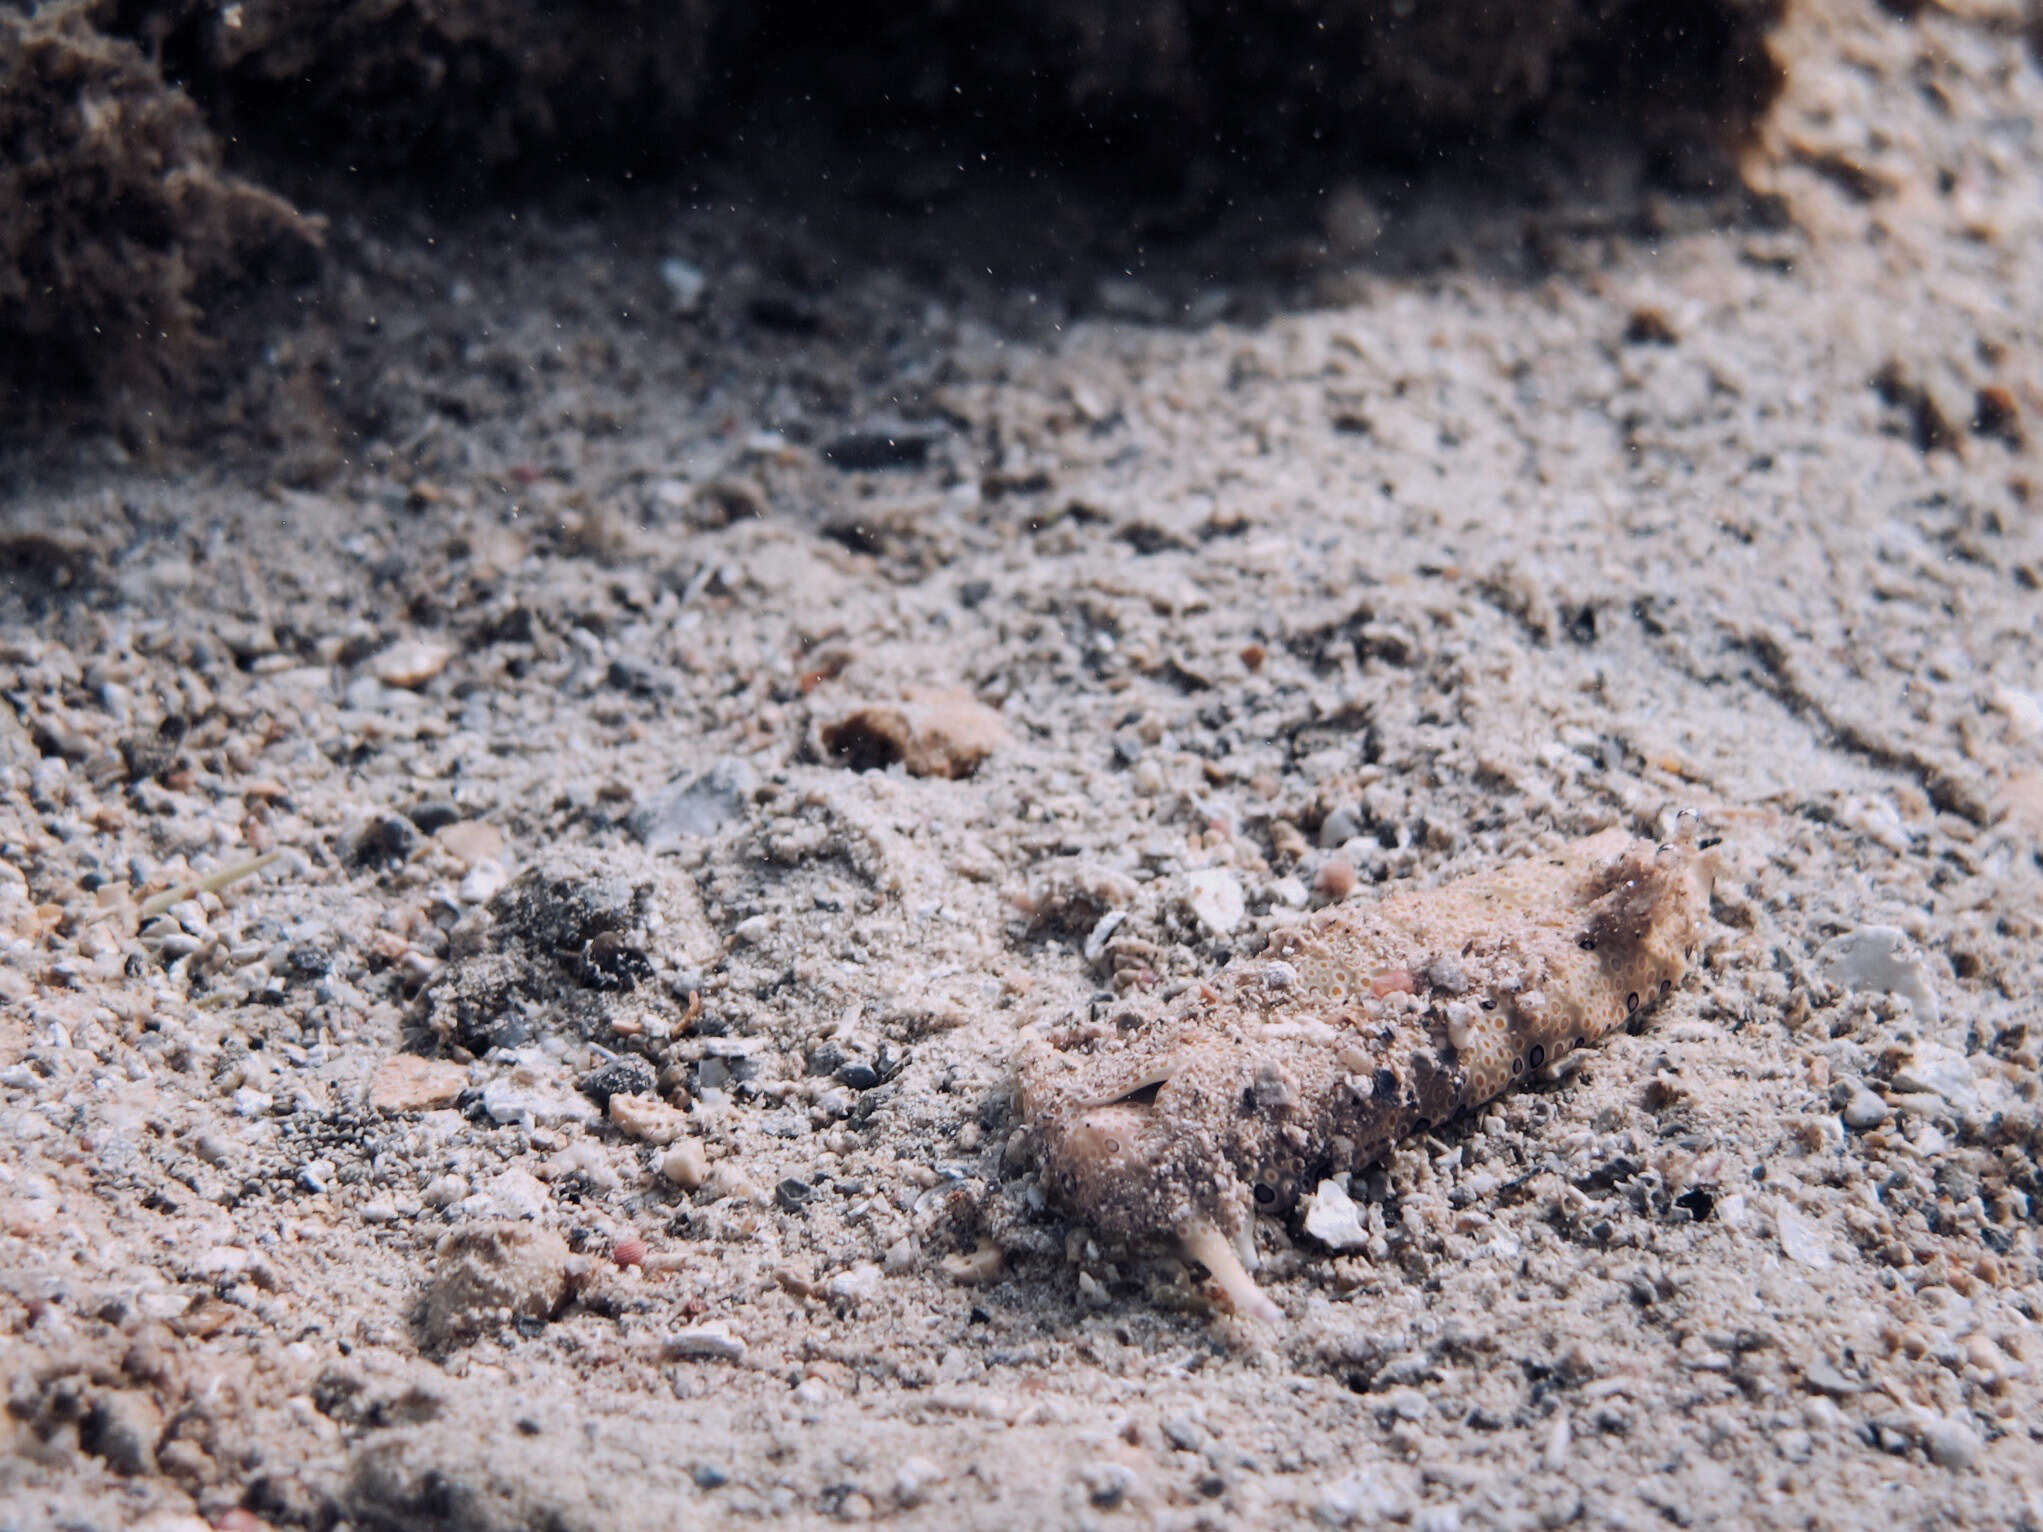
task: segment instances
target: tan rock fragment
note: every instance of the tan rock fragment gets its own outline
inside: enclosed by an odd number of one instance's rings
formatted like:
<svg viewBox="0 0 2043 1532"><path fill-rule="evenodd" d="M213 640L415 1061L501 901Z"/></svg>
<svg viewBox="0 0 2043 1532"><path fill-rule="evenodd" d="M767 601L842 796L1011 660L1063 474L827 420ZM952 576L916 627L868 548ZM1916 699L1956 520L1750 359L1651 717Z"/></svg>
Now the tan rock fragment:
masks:
<svg viewBox="0 0 2043 1532"><path fill-rule="evenodd" d="M465 867L471 868L485 862L504 862L506 854L506 841L502 831L495 826L481 820L463 820L444 825L435 834L435 839Z"/></svg>
<svg viewBox="0 0 2043 1532"><path fill-rule="evenodd" d="M1004 1254L998 1246L989 1242L982 1242L969 1252L951 1254L942 1258L940 1266L944 1274L955 1282L968 1286L983 1285L997 1280L1004 1268Z"/></svg>
<svg viewBox="0 0 2043 1532"><path fill-rule="evenodd" d="M660 1158L659 1169L664 1178L685 1190L693 1191L702 1187L709 1177L709 1165L703 1146L690 1138L676 1143Z"/></svg>
<svg viewBox="0 0 2043 1532"><path fill-rule="evenodd" d="M654 1096L618 1093L609 1098L608 1113L611 1122L627 1136L657 1145L668 1145L687 1133L688 1119L683 1111Z"/></svg>
<svg viewBox="0 0 2043 1532"><path fill-rule="evenodd" d="M368 1090L367 1103L371 1109L389 1114L432 1110L451 1106L468 1085L467 1071L452 1062L398 1054L383 1061L376 1070Z"/></svg>
<svg viewBox="0 0 2043 1532"><path fill-rule="evenodd" d="M394 644L377 654L372 662L372 672L384 685L403 688L419 687L439 675L454 656L452 646L432 641L412 640Z"/></svg>

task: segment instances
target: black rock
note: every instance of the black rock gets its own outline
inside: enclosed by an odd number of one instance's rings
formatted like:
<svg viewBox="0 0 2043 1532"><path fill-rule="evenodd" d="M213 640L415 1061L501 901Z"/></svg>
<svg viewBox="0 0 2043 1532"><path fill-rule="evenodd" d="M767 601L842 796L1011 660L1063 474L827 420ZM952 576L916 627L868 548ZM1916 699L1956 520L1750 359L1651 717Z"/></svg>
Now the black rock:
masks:
<svg viewBox="0 0 2043 1532"><path fill-rule="evenodd" d="M587 1074L578 1081L578 1090L607 1109L613 1095L649 1095L655 1092L657 1081L656 1071L651 1063L638 1055L624 1053Z"/></svg>
<svg viewBox="0 0 2043 1532"><path fill-rule="evenodd" d="M657 698L670 694L674 689L673 682L657 668L631 658L619 658L611 661L606 672L606 683L612 687L642 698Z"/></svg>
<svg viewBox="0 0 2043 1532"><path fill-rule="evenodd" d="M288 977L296 979L309 980L324 976L331 969L331 959L328 953L318 946L307 942L292 946L287 952L284 961Z"/></svg>
<svg viewBox="0 0 2043 1532"><path fill-rule="evenodd" d="M845 472L897 468L918 468L926 464L935 436L928 431L905 427L855 430L836 437L819 449L824 460Z"/></svg>
<svg viewBox="0 0 2043 1532"><path fill-rule="evenodd" d="M814 1186L798 1178L788 1176L776 1186L776 1201L782 1209L791 1213L798 1212L812 1200L815 1194Z"/></svg>
<svg viewBox="0 0 2043 1532"><path fill-rule="evenodd" d="M345 848L345 858L350 865L358 867L401 865L416 852L422 841L421 833L409 818L393 813L383 813L374 817L351 837Z"/></svg>
<svg viewBox="0 0 2043 1532"><path fill-rule="evenodd" d="M461 820L464 816L460 808L449 800L428 800L415 805L406 811L409 819L423 833L432 834L441 828Z"/></svg>
<svg viewBox="0 0 2043 1532"><path fill-rule="evenodd" d="M842 1083L853 1090L866 1091L881 1083L881 1074L870 1064L856 1059L844 1063L835 1070L835 1077Z"/></svg>

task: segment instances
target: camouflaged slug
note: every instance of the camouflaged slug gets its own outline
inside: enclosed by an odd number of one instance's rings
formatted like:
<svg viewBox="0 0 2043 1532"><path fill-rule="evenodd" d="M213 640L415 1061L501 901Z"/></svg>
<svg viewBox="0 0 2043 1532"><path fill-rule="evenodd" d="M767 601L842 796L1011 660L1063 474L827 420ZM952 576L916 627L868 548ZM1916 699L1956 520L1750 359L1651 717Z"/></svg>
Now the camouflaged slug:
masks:
<svg viewBox="0 0 2043 1532"><path fill-rule="evenodd" d="M1237 1311L1274 1323L1282 1314L1252 1280L1254 1214L1287 1212L1325 1176L1382 1161L1398 1140L1478 1107L1517 1081L1622 1026L1683 979L1706 927L1716 860L1693 812L1681 814L1675 839L1659 846L1616 829L1439 888L1332 906L1273 934L1261 956L1233 963L1177 1000L1169 1014L1128 1036L1030 1044L1020 1063L1021 1102L1052 1198L1107 1237L1135 1243L1168 1238L1209 1273L1218 1296Z"/></svg>

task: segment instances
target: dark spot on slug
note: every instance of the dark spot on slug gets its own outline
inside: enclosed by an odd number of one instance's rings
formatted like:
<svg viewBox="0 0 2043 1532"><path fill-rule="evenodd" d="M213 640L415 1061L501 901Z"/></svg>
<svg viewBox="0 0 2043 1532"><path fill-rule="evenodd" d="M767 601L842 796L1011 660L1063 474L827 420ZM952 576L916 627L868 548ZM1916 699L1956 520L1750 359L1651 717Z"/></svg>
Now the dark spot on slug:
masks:
<svg viewBox="0 0 2043 1532"><path fill-rule="evenodd" d="M1423 1135L1430 1131L1432 1124L1429 1118L1420 1117L1415 1120L1412 1131L1416 1135Z"/></svg>
<svg viewBox="0 0 2043 1532"><path fill-rule="evenodd" d="M1722 837L1707 837L1697 840L1698 850L1708 850L1722 843Z"/></svg>
<svg viewBox="0 0 2043 1532"><path fill-rule="evenodd" d="M1529 1058L1531 1066L1535 1069L1542 1067L1546 1061L1546 1050L1543 1045L1535 1045L1530 1051Z"/></svg>
<svg viewBox="0 0 2043 1532"><path fill-rule="evenodd" d="M1258 1183L1254 1188L1253 1195L1255 1200L1259 1205L1268 1206L1275 1202L1277 1194L1273 1187L1265 1183Z"/></svg>
<svg viewBox="0 0 2043 1532"><path fill-rule="evenodd" d="M1638 992L1632 992L1627 995L1626 1002L1626 1014L1630 1015L1637 1010L1639 1002Z"/></svg>
<svg viewBox="0 0 2043 1532"><path fill-rule="evenodd" d="M1525 1061L1523 1057L1514 1057L1512 1064L1512 1075L1515 1077L1521 1075L1524 1071L1525 1065Z"/></svg>
<svg viewBox="0 0 2043 1532"><path fill-rule="evenodd" d="M1373 1096L1375 1100L1386 1101L1394 1099L1397 1095L1400 1082L1395 1072L1386 1068L1376 1070L1373 1079Z"/></svg>
<svg viewBox="0 0 2043 1532"><path fill-rule="evenodd" d="M1593 952L1596 948L1596 939L1590 935L1585 935L1578 938L1578 947L1585 952Z"/></svg>
<svg viewBox="0 0 2043 1532"><path fill-rule="evenodd" d="M1487 998L1479 1002L1481 1010L1488 1012L1494 1011L1497 1007L1497 1003L1495 999L1491 998Z"/></svg>
<svg viewBox="0 0 2043 1532"><path fill-rule="evenodd" d="M1664 997L1671 989L1671 980L1664 978L1659 982L1659 991Z"/></svg>
<svg viewBox="0 0 2043 1532"><path fill-rule="evenodd" d="M1573 1040L1572 1048L1579 1049L1586 1045L1586 1037L1579 1035Z"/></svg>

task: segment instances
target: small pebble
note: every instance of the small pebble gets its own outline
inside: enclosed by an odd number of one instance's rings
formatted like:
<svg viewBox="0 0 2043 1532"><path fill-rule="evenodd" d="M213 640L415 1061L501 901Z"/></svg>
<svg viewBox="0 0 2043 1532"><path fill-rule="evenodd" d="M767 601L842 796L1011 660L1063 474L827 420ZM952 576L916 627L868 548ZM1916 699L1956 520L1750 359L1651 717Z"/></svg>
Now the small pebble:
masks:
<svg viewBox="0 0 2043 1532"><path fill-rule="evenodd" d="M658 1146L674 1143L686 1134L689 1122L686 1113L652 1094L616 1093L608 1099L608 1115L611 1123L627 1136Z"/></svg>
<svg viewBox="0 0 2043 1532"><path fill-rule="evenodd" d="M836 1070L836 1078L844 1085L855 1091L867 1091L878 1085L881 1080L880 1072L872 1065L863 1061L853 1060L845 1063Z"/></svg>
<svg viewBox="0 0 2043 1532"><path fill-rule="evenodd" d="M1974 1466L1984 1449L1983 1440L1969 1425L1947 1417L1931 1415L1921 1419L1918 1427L1925 1449L1933 1462L1948 1469L1961 1470Z"/></svg>
<svg viewBox="0 0 2043 1532"><path fill-rule="evenodd" d="M1187 875L1185 902L1194 917L1209 935L1221 936L1233 932L1246 916L1246 901L1240 882L1227 868L1208 867L1195 870Z"/></svg>
<svg viewBox="0 0 2043 1532"><path fill-rule="evenodd" d="M657 1071L649 1061L637 1054L622 1054L584 1075L576 1084L581 1093L608 1109L613 1097L620 1095L651 1096L657 1088Z"/></svg>
<svg viewBox="0 0 2043 1532"><path fill-rule="evenodd" d="M1414 1422L1425 1419L1431 1412L1430 1402L1423 1393L1414 1388L1395 1389L1383 1397L1382 1408L1399 1419Z"/></svg>
<svg viewBox="0 0 2043 1532"><path fill-rule="evenodd" d="M944 1470L923 1457L908 1457L897 1468L892 1487L892 1497L902 1508L913 1508L925 1503L934 1487L942 1482L945 1477Z"/></svg>
<svg viewBox="0 0 2043 1532"><path fill-rule="evenodd" d="M708 1178L709 1168L706 1152L699 1141L688 1139L675 1143L659 1160L659 1172L665 1179L684 1190L693 1191L702 1187Z"/></svg>
<svg viewBox="0 0 2043 1532"><path fill-rule="evenodd" d="M658 268L660 279L668 294L670 308L677 314L694 314L702 306L708 286L708 277L699 267L678 257L669 257L661 261Z"/></svg>
<svg viewBox="0 0 2043 1532"><path fill-rule="evenodd" d="M453 657L454 651L450 646L435 642L419 640L396 643L375 656L371 669L376 679L386 686L408 688L418 687L441 673Z"/></svg>
<svg viewBox="0 0 2043 1532"><path fill-rule="evenodd" d="M1841 1117L1846 1127L1859 1131L1870 1130L1886 1122L1890 1114L1885 1102L1873 1091L1862 1086L1853 1092L1842 1110Z"/></svg>
<svg viewBox="0 0 2043 1532"><path fill-rule="evenodd" d="M409 819L395 813L382 813L372 817L343 839L343 855L349 865L357 867L383 867L399 865L408 860L422 844L423 838Z"/></svg>
<svg viewBox="0 0 2043 1532"><path fill-rule="evenodd" d="M871 1263L861 1263L831 1277L825 1286L826 1295L832 1299L853 1303L863 1302L877 1294L883 1280L883 1274L880 1267Z"/></svg>
<svg viewBox="0 0 2043 1532"><path fill-rule="evenodd" d="M1828 1268L1832 1263L1833 1257L1827 1241L1818 1227L1790 1204L1782 1200L1775 1207L1776 1233L1783 1252L1792 1260L1816 1269Z"/></svg>
<svg viewBox="0 0 2043 1532"><path fill-rule="evenodd" d="M668 1336L664 1348L667 1358L675 1360L716 1360L737 1362L742 1359L747 1349L744 1342L730 1333L723 1325L713 1323L684 1328Z"/></svg>
<svg viewBox="0 0 2043 1532"><path fill-rule="evenodd" d="M1088 1465L1080 1470L1080 1477L1086 1486L1091 1504L1099 1509L1112 1509L1131 1499L1139 1488L1139 1479L1133 1469L1122 1463L1104 1462Z"/></svg>
<svg viewBox="0 0 2043 1532"><path fill-rule="evenodd" d="M1331 1249L1344 1251L1364 1248L1369 1240L1369 1232L1362 1222L1360 1209L1336 1180L1322 1180L1313 1195L1304 1202L1303 1221L1306 1234Z"/></svg>
<svg viewBox="0 0 2043 1532"><path fill-rule="evenodd" d="M1324 848L1339 847L1363 832L1363 826L1359 810L1351 806L1341 806L1329 813L1322 822L1319 833L1319 844Z"/></svg>
<svg viewBox="0 0 2043 1532"><path fill-rule="evenodd" d="M373 1110L391 1114L427 1111L452 1106L468 1083L466 1069L450 1062L402 1054L386 1058L376 1069L367 1093L367 1105Z"/></svg>
<svg viewBox="0 0 2043 1532"><path fill-rule="evenodd" d="M811 1184L796 1177L788 1177L781 1180L776 1187L775 1200L783 1210L792 1213L801 1211L814 1197L815 1189Z"/></svg>
<svg viewBox="0 0 2043 1532"><path fill-rule="evenodd" d="M1314 887L1316 894L1327 902L1338 902L1350 896L1358 885L1358 876L1351 862L1344 857L1336 857L1324 864L1315 876Z"/></svg>

